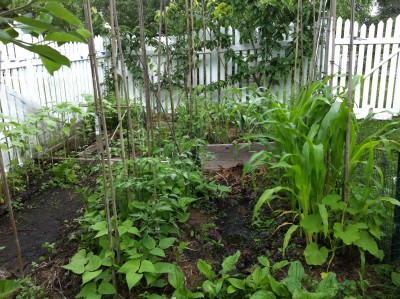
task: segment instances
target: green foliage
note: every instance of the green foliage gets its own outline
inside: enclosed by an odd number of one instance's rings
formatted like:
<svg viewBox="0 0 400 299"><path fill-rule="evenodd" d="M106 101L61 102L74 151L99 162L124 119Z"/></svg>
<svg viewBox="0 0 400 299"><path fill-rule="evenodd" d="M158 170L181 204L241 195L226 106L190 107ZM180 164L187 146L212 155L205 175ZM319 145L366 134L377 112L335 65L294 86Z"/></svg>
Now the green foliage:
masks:
<svg viewBox="0 0 400 299"><path fill-rule="evenodd" d="M283 194L290 201L292 211L297 213L300 226L305 234L308 244L305 253L307 262L314 265L320 265L326 261L330 252L331 262L337 248L344 246L357 246L362 252L366 251L378 258L383 259L383 252L378 249L377 242L382 236L381 226L384 222L386 206L400 205L397 199L382 197L383 173L374 161L375 151L388 151L398 148L398 144L385 138L397 124L392 123L362 140L356 138L358 128L354 115L350 114L351 124L350 165L349 200L345 203L341 198L344 172L345 130L346 120L349 112L344 101L336 101L325 80L316 82L299 94L295 106L291 107L271 97L266 111L261 120L265 127L264 140L268 140L266 152L257 154L244 166L244 175L253 171L261 165L267 165L270 170L282 170L276 182L277 187L266 190L256 204L254 212L258 212L262 205ZM284 249L285 249L297 225L293 225L285 236ZM338 97L346 98L346 93L338 93Z"/></svg>
<svg viewBox="0 0 400 299"><path fill-rule="evenodd" d="M258 258L260 264L253 267L252 273L247 276L240 274L233 274L236 269L235 265L240 257L240 252L238 251L233 255L225 258L222 264L222 270L217 274L213 271L212 266L203 260L199 259L197 265L199 270L207 279L202 286L203 293L206 298L252 298L254 299L261 298L334 298L339 290L339 286L334 273L328 273L318 284L312 292L304 288L302 284L306 276L303 268L300 262L296 261L290 264L286 277L280 281L273 277L276 271L289 263L270 265L269 259L262 257ZM183 286L183 276L178 268L175 273L171 277L170 284L177 290L181 290ZM199 297L192 297L193 294L188 295L180 291L181 296L178 298L200 298L202 294L198 294Z"/></svg>
<svg viewBox="0 0 400 299"><path fill-rule="evenodd" d="M21 284L19 282L11 280L0 280L0 299L4 299L9 298L20 288L21 288Z"/></svg>
<svg viewBox="0 0 400 299"><path fill-rule="evenodd" d="M60 45L66 42L81 42L86 43L90 34L83 26L82 22L73 14L69 11L58 1L34 0L32 1L23 3L15 9L10 9L6 3L3 3L4 8L0 15L2 25L0 32L0 41L5 44L12 43L31 52L38 54L48 72L52 74L63 66L70 66L70 62L68 58L49 46L41 44L31 44L18 39L21 33L27 33L37 37L41 34L45 41L53 41ZM70 25L63 28L53 22L53 20ZM24 13L29 6L32 6L32 13Z"/></svg>

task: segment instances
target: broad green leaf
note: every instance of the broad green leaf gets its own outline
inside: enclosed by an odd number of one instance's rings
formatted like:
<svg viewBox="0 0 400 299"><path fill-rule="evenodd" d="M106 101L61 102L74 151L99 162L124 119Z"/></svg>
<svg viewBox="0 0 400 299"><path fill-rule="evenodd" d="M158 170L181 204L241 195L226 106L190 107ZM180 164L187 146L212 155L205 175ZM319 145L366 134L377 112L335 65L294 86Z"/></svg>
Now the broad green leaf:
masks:
<svg viewBox="0 0 400 299"><path fill-rule="evenodd" d="M304 253L307 264L312 265L322 265L326 260L328 256L328 249L324 246L320 248L319 249L318 244L314 243L308 244L304 252Z"/></svg>
<svg viewBox="0 0 400 299"><path fill-rule="evenodd" d="M87 256L88 262L86 266L85 265L85 270L88 271L94 271L98 269L99 269L102 264L102 260L99 256L95 255L92 252L90 255L90 252Z"/></svg>
<svg viewBox="0 0 400 299"><path fill-rule="evenodd" d="M0 280L0 299L12 298L11 297L11 295L15 293L21 286L21 285L19 282L11 280Z"/></svg>
<svg viewBox="0 0 400 299"><path fill-rule="evenodd" d="M140 264L140 259L133 259L124 263L118 271L119 273L123 273L127 274L129 272L136 272L139 270Z"/></svg>
<svg viewBox="0 0 400 299"><path fill-rule="evenodd" d="M237 290L234 286L230 285L229 287L228 285L227 292L228 294L232 294L236 292L237 292Z"/></svg>
<svg viewBox="0 0 400 299"><path fill-rule="evenodd" d="M275 299L276 297L272 292L265 290L260 290L256 292L248 299Z"/></svg>
<svg viewBox="0 0 400 299"><path fill-rule="evenodd" d="M300 226L308 233L317 233L321 231L322 229L322 219L320 215L318 214L312 214L310 215L306 215L300 222Z"/></svg>
<svg viewBox="0 0 400 299"><path fill-rule="evenodd" d="M78 35L64 32L54 32L47 34L44 39L46 41L66 42L86 42L86 40L82 37Z"/></svg>
<svg viewBox="0 0 400 299"><path fill-rule="evenodd" d="M371 253L371 254L380 259L383 259L383 252L379 250L378 246L375 240L368 231L363 230L361 231L360 232L360 238L353 243L365 251L367 251Z"/></svg>
<svg viewBox="0 0 400 299"><path fill-rule="evenodd" d="M143 260L141 263L141 265L138 271L140 273L146 272L150 273L154 273L156 272L154 266L152 262L148 260Z"/></svg>
<svg viewBox="0 0 400 299"><path fill-rule="evenodd" d="M395 286L400 287L400 273L394 272L392 272L391 275L392 282Z"/></svg>
<svg viewBox="0 0 400 299"><path fill-rule="evenodd" d="M288 230L285 235L284 237L283 250L282 248L283 258L285 255L285 251L288 245L292 235L297 229L298 227L298 225L292 225Z"/></svg>
<svg viewBox="0 0 400 299"><path fill-rule="evenodd" d="M229 278L227 279L231 285L237 289L244 290L245 290L245 280L243 280L235 278Z"/></svg>
<svg viewBox="0 0 400 299"><path fill-rule="evenodd" d="M107 224L106 221L100 221L95 224L89 227L92 229L99 232L95 235L94 239L108 234Z"/></svg>
<svg viewBox="0 0 400 299"><path fill-rule="evenodd" d="M291 263L288 272L288 277L292 278L300 282L302 281L305 275L303 266L302 265L299 261L295 261Z"/></svg>
<svg viewBox="0 0 400 299"><path fill-rule="evenodd" d="M34 28L36 28L44 30L49 30L54 31L55 29L55 27L54 27L48 23L38 20L23 16L20 16L13 19L16 20L16 21Z"/></svg>
<svg viewBox="0 0 400 299"><path fill-rule="evenodd" d="M270 263L268 259L269 258L267 258L263 256L259 256L257 259L260 264L269 269L270 267Z"/></svg>
<svg viewBox="0 0 400 299"><path fill-rule="evenodd" d="M156 273L162 274L163 273L168 273L172 272L174 267L176 267L173 264L164 262L158 262L154 263L154 266Z"/></svg>
<svg viewBox="0 0 400 299"><path fill-rule="evenodd" d="M334 235L336 238L340 238L346 245L350 245L354 242L358 240L360 237L360 229L356 226L351 224L347 226L346 230L344 232L343 228L343 224L339 223L335 223L333 227L334 231Z"/></svg>
<svg viewBox="0 0 400 299"><path fill-rule="evenodd" d="M92 280L98 276L102 273L102 271L101 269L96 271L90 272L84 272L82 276L82 285L87 283L88 282Z"/></svg>
<svg viewBox="0 0 400 299"><path fill-rule="evenodd" d="M150 250L151 249L155 248L156 244L156 242L153 238L148 235L144 237L141 241L141 242L146 248Z"/></svg>
<svg viewBox="0 0 400 299"><path fill-rule="evenodd" d="M224 259L222 263L222 267L221 274L224 275L231 271L236 269L236 264L238 261L240 256L240 252L239 250L233 255L229 256Z"/></svg>
<svg viewBox="0 0 400 299"><path fill-rule="evenodd" d="M52 15L68 22L69 23L78 27L83 27L83 25L79 19L66 9L60 4L55 2L47 2L44 8L46 10Z"/></svg>
<svg viewBox="0 0 400 299"><path fill-rule="evenodd" d="M346 207L346 203L345 203L341 200L341 196L336 194L331 194L326 196L322 199L322 203L323 203L331 208L329 209L336 210L341 210L345 208Z"/></svg>
<svg viewBox="0 0 400 299"><path fill-rule="evenodd" d="M266 271L264 272L261 268L257 266L254 270L252 274L251 275L252 279L254 283L257 287L261 285L264 281L264 279L268 277L268 271Z"/></svg>
<svg viewBox="0 0 400 299"><path fill-rule="evenodd" d="M77 298L94 299L100 299L101 297L102 296L97 293L97 288L96 283L92 282L89 283L82 287L81 291L76 295Z"/></svg>
<svg viewBox="0 0 400 299"><path fill-rule="evenodd" d="M144 274L139 274L135 272L131 271L133 272L128 272L126 275L126 279L129 291L142 279L143 275Z"/></svg>
<svg viewBox="0 0 400 299"><path fill-rule="evenodd" d="M337 293L339 290L339 285L336 278L336 274L332 272L329 272L327 276L319 283L316 289L316 293L321 293L325 294L325 298L329 299L330 298L336 298Z"/></svg>
<svg viewBox="0 0 400 299"><path fill-rule="evenodd" d="M107 282L102 282L98 287L98 293L102 295L111 295L116 294L116 291L114 287L111 283Z"/></svg>
<svg viewBox="0 0 400 299"><path fill-rule="evenodd" d="M165 238L161 239L160 244L159 242L159 247L162 249L166 249L172 246L172 244L178 239L170 237L172 238Z"/></svg>
<svg viewBox="0 0 400 299"><path fill-rule="evenodd" d="M287 266L288 264L289 266L289 262L287 260L283 260L279 262L274 264L272 267L272 271L274 271L274 272L279 270Z"/></svg>
<svg viewBox="0 0 400 299"><path fill-rule="evenodd" d="M51 60L45 57L46 56L39 55L40 58L47 71L52 75L53 75L55 71L59 70L62 66L63 65L59 63Z"/></svg>
<svg viewBox="0 0 400 299"><path fill-rule="evenodd" d="M75 31L83 37L86 38L88 38L92 36L91 33L87 30L83 28L80 28Z"/></svg>
<svg viewBox="0 0 400 299"><path fill-rule="evenodd" d="M184 279L184 275L181 269L177 267L174 267L172 271L169 273L168 274L168 281L175 289L179 289L184 288L185 281Z"/></svg>
<svg viewBox="0 0 400 299"><path fill-rule="evenodd" d="M78 251L72 258L70 263L64 266L63 267L63 268L71 271L76 274L83 274L85 271L85 265L87 262L88 261L86 257L86 250L82 249L83 250Z"/></svg>
<svg viewBox="0 0 400 299"><path fill-rule="evenodd" d="M200 272L208 278L206 279L213 280L216 276L216 275L214 271L212 269L211 265L204 261L205 260L199 259L197 262L197 266Z"/></svg>
<svg viewBox="0 0 400 299"><path fill-rule="evenodd" d="M160 248L156 247L149 251L150 254L161 257L165 257L165 253L164 250L163 250Z"/></svg>
<svg viewBox="0 0 400 299"><path fill-rule="evenodd" d="M30 51L32 51L47 59L47 60L51 61L60 65L64 65L69 67L71 63L67 57L61 54L56 50L46 45L33 45L29 46L23 47Z"/></svg>

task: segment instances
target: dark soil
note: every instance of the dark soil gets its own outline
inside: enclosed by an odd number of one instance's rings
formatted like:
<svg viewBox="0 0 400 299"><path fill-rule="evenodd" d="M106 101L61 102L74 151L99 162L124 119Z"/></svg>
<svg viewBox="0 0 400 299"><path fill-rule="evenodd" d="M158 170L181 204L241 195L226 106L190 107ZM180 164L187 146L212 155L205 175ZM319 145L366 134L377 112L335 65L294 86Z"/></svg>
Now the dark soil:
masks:
<svg viewBox="0 0 400 299"><path fill-rule="evenodd" d="M16 221L24 264L24 268L28 273L31 269L32 262L38 262L39 258L50 252L42 247L46 242L50 244L55 243L58 239L68 221L70 221L77 217L78 213L82 206L79 195L76 194L73 189L49 189L44 191L35 193L28 200L20 202L16 207L15 214ZM4 214L0 220L0 246L5 246L6 248L0 252L0 264L3 270L16 271L16 251L14 239L9 221L8 214ZM62 247L58 250L62 251Z"/></svg>
<svg viewBox="0 0 400 299"><path fill-rule="evenodd" d="M304 258L303 252L306 245L305 240L297 230L293 235L283 258L282 251L283 242L286 231L292 223L298 224L291 213L283 213L290 210L290 205L284 201L272 201L271 206L265 205L260 212L261 217L252 220L254 206L264 190L254 191L250 178L245 178L245 186L241 187L241 178L242 169L240 166L227 170L222 170L213 176L217 181L232 188L232 193L225 198L212 200L201 206L190 209L191 216L189 220L182 228L182 240L189 243L179 258L179 265L185 273L187 287L193 290L200 287L205 278L196 267L198 259L206 260L213 265L217 272L224 258L240 250L241 256L237 265L237 271L246 275L251 273L252 266L258 263L257 257L262 255L268 258L272 265L283 260L293 261L300 260L306 272L312 280L321 280L321 273L331 271L335 272L339 282L359 280L360 259L358 251L342 253L338 252L329 269L324 265L320 267L308 266ZM370 290L373 291L373 285L379 285L387 283L388 277L381 277L375 272L373 263L369 262L365 277L371 284ZM284 279L287 266L281 274Z"/></svg>

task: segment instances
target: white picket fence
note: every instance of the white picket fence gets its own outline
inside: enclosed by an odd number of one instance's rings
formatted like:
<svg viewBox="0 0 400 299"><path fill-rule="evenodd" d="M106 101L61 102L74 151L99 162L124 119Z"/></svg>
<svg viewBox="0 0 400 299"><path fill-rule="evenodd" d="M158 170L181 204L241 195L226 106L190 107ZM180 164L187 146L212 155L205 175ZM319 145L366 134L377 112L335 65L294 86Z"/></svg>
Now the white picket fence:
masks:
<svg viewBox="0 0 400 299"><path fill-rule="evenodd" d="M397 75L400 74L400 15L394 23L390 18L386 23L380 22L377 26L373 25L369 27L355 23L354 49L353 53L355 62L353 68L354 73L365 77L363 84L358 86L355 93L355 111L359 117L365 117L369 112L380 113L384 118L392 114L396 115L400 113L400 80ZM1 82L23 96L32 105L44 106L65 101L81 102L85 94L92 94L92 85L87 46L83 44L71 43L59 47L59 51L71 59L71 68L63 67L52 76L47 73L38 57L27 51L11 44L0 46L1 56ZM230 84L230 78L237 70L237 66L224 58L227 49L217 48L212 50L208 49L202 50L197 53L198 68L193 76L195 80L194 85L200 84L207 85L221 81L225 81L228 87L243 88L242 99L246 98L245 86L256 86L251 78L235 84ZM343 87L347 86L348 58L348 49L350 41L350 21L344 21L340 18L337 20L334 55L329 50L329 61L333 57L333 74L336 74L333 85ZM232 50L245 57L253 54L260 49L259 45L240 44L240 31L229 28L221 30L231 36ZM288 98L292 91L294 75L291 73L277 85L272 85L271 90L280 98L284 100ZM15 110L25 110L23 103L14 103L14 96L6 96L1 98L1 109L4 114L16 115L19 119L23 114ZM132 75L128 74L129 97L140 100L144 97L142 83L133 79ZM150 71L151 82L158 83L157 70L158 57L156 49L147 46L148 62L153 66ZM110 64L105 58L107 54L104 47L105 39L96 36L96 47L101 63ZM224 96L222 87L219 91L209 92L208 97L214 98ZM307 80L307 63L303 74L297 74L296 81ZM164 91L161 94L161 101L168 107L168 93ZM182 95L181 90L174 90L174 101L178 103ZM161 71L166 72L166 57L161 57ZM285 56L284 44L288 42L284 40L282 50L272 55ZM38 42L34 37L24 36L25 41ZM326 73L332 74L330 62L327 70L321 70ZM212 40L213 36L207 31L205 39ZM179 66L179 61L172 61L172 68ZM100 67L100 77L104 79L104 69ZM203 33L199 32L199 38L203 39ZM174 42L176 38L171 38L170 43ZM263 80L264 85L269 84Z"/></svg>
<svg viewBox="0 0 400 299"><path fill-rule="evenodd" d="M52 76L48 74L38 56L11 44L0 45L1 61L0 83L8 87L1 89L0 113L14 116L19 120L23 120L23 115L34 108L64 101L80 102L84 100L83 96L92 94L92 84L87 44L70 43L56 48L71 60L71 68L63 67ZM359 25L355 22L354 51L354 73L365 77L363 84L358 86L355 92L355 111L359 117L364 117L370 112L380 113L385 117L392 114L396 115L400 113L400 45L400 15L394 22L390 19L385 23L381 22L376 26ZM226 49L217 48L201 50L197 54L197 68L193 75L195 87L198 84L207 85L224 80L229 88L243 89L242 99L246 98L246 86L256 86L252 79L243 80L239 83L231 84L231 76L237 72L237 66L225 58ZM329 61L333 56L333 85L343 87L347 85L349 35L351 22L337 19L334 55L329 50ZM231 36L231 49L246 58L260 50L259 44L240 44L240 31L229 29L220 29ZM292 92L293 74L291 73L277 85L272 85L271 90L285 101ZM128 74L129 97L138 101L143 98L143 88L141 82L133 79L132 75ZM147 47L148 62L153 66L150 71L151 82L157 84L157 50L151 47ZM95 42L100 65L109 65L105 48L105 40L101 37L96 37ZM220 90L208 93L208 97L213 98L224 96L224 88ZM297 82L307 79L307 63L303 74L296 74ZM161 101L168 107L168 93L162 90ZM177 89L174 93L174 102L179 102L183 93ZM24 34L23 39L28 42L40 42L35 38ZM166 72L166 58L161 56L161 71ZM289 41L283 41L281 51L272 55L285 56L284 44ZM176 60L171 62L173 68L178 67L180 62ZM205 38L209 40L213 39L212 33L207 32ZM104 68L100 68L100 78L104 80ZM330 62L327 70L321 70L329 74L332 73ZM199 38L203 39L203 33L199 31ZM177 38L171 38L170 43L174 42Z"/></svg>
<svg viewBox="0 0 400 299"><path fill-rule="evenodd" d="M354 27L353 70L353 74L364 76L364 82L358 85L355 91L354 104L354 109L358 118L363 118L370 112L377 113L377 117L384 118L389 118L400 113L400 14L394 22L391 18L385 23L380 21L377 26L373 24L368 27L355 22ZM337 21L335 41L333 73L337 75L333 80L333 86L338 86L345 87L347 84L348 62L348 55L350 40L350 21L339 18ZM330 63L327 71L328 75L332 73ZM329 51L329 60L332 56L331 50Z"/></svg>

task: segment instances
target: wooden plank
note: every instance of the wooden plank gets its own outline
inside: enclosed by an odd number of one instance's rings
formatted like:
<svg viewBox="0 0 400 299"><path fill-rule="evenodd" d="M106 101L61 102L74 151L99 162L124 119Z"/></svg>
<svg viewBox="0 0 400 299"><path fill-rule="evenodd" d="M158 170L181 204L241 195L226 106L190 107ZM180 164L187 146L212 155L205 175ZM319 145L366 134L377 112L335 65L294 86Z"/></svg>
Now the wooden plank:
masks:
<svg viewBox="0 0 400 299"><path fill-rule="evenodd" d="M371 77L367 77L364 81L363 91L362 96L362 107L369 110L371 108L370 99L370 87ZM365 69L367 70L371 69L372 65L372 59L374 47L373 45L368 45L367 49L366 62ZM369 28L368 35L369 37L373 37L375 34L375 25L372 24Z"/></svg>
<svg viewBox="0 0 400 299"><path fill-rule="evenodd" d="M378 90L379 76L380 76L379 72L374 72L373 74L371 90L370 103L373 108L378 108L378 99L377 94L378 96ZM379 44L375 46L374 64L373 65L374 67L378 65L380 62L382 46ZM382 38L383 36L384 23L383 22L379 22L377 30L377 37Z"/></svg>
<svg viewBox="0 0 400 299"><path fill-rule="evenodd" d="M205 159L205 157L201 157L204 163L203 170L208 171L230 168L238 165L242 165L246 163L254 153L265 150L267 149L264 145L254 144L247 146L244 144L212 144L206 146L207 151L214 155L215 159L210 161Z"/></svg>
<svg viewBox="0 0 400 299"><path fill-rule="evenodd" d="M377 112L380 112L386 110L386 89L387 79L388 65L388 61L386 61L382 66L381 68L379 92L378 103L378 107ZM393 22L391 18L388 20L386 24L385 39L391 37L392 33ZM390 45L386 43L383 47L383 57L388 57L389 55Z"/></svg>

